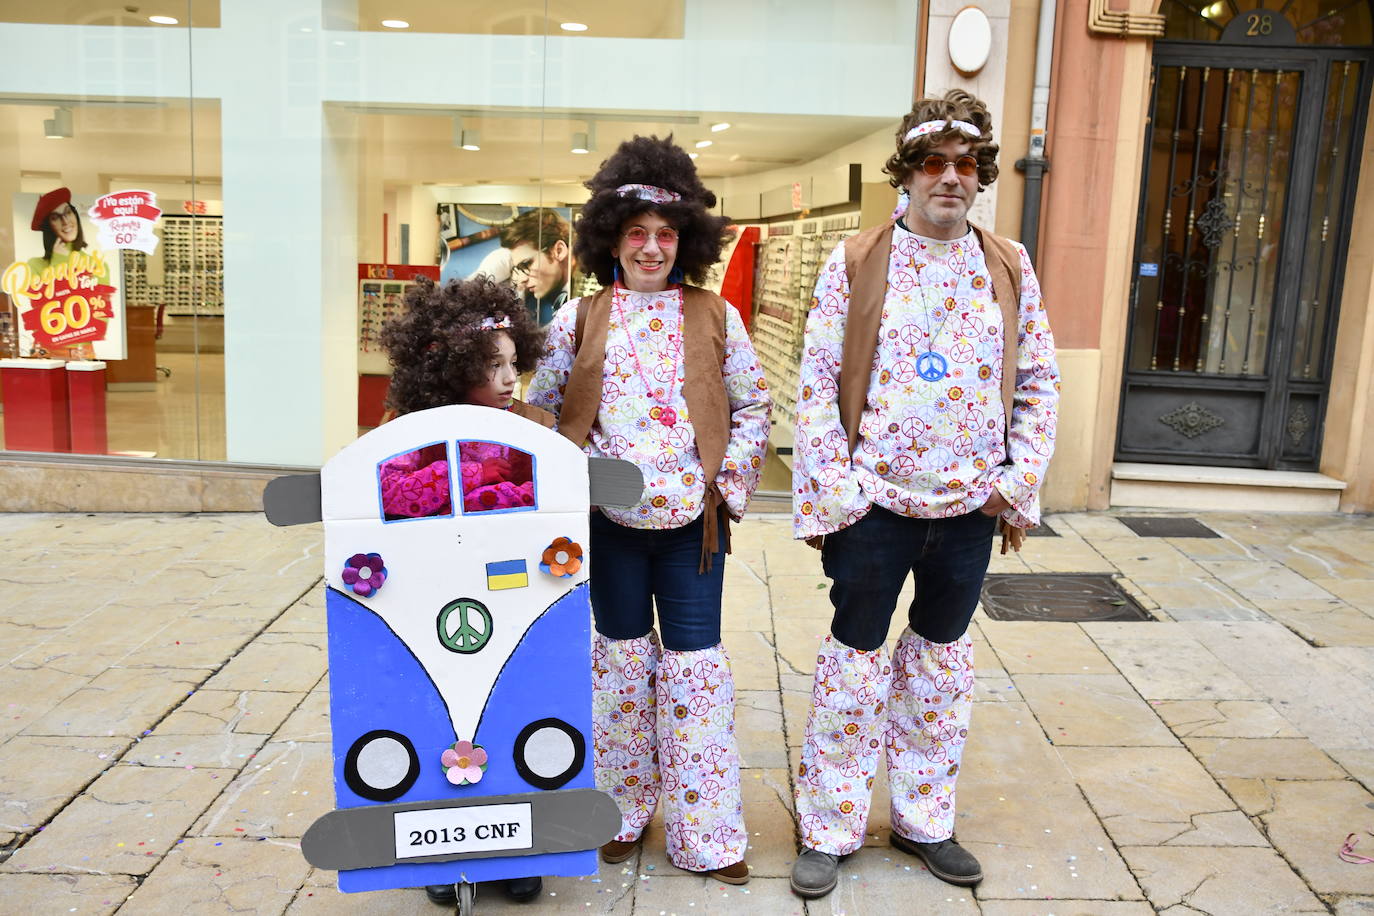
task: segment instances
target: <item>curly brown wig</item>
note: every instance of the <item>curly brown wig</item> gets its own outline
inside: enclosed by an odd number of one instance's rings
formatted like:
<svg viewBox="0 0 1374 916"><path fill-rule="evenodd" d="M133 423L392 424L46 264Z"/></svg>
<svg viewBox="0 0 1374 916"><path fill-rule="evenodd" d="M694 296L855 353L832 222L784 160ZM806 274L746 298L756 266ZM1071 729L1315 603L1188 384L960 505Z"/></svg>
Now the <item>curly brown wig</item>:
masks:
<svg viewBox="0 0 1374 916"><path fill-rule="evenodd" d="M980 191L993 183L999 175L996 159L1000 147L992 141L993 121L985 103L963 89L952 89L939 98L923 98L916 103L911 111L902 121L896 132L897 150L884 166L884 171L890 175L889 183L896 188L906 187L912 174L935 147L951 138L971 140L970 154L978 160L978 178ZM973 124L983 132L981 138L975 140L953 127L904 141L905 134L917 125L933 120L962 120Z"/></svg>
<svg viewBox="0 0 1374 916"><path fill-rule="evenodd" d="M701 183L691 158L670 136L665 139L637 136L622 143L585 185L592 195L582 209L575 225L574 256L579 265L605 285L611 285L617 260L611 253L618 243L624 221L646 212L654 212L678 230L679 242L674 265L690 281L702 284L733 234L726 229L731 220L710 213L717 197ZM660 203L616 195L616 188L628 184L647 184L680 194L680 202Z"/></svg>
<svg viewBox="0 0 1374 916"><path fill-rule="evenodd" d="M480 275L472 279L450 282L442 287L423 277L405 294L405 311L385 324L378 339L394 367L386 405L400 414L436 407L467 403L467 391L486 383L488 366L496 354L498 332L509 335L515 347L517 371L531 371L543 349L543 335L513 289ZM487 318L507 318L512 327L500 331L482 330L478 325Z"/></svg>

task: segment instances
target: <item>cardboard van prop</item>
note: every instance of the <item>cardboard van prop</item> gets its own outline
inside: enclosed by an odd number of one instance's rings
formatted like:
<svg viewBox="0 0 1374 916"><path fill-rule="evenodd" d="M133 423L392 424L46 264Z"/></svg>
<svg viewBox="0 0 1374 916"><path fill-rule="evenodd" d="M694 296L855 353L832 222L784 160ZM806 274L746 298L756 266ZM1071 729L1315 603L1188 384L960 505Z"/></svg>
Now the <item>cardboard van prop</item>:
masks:
<svg viewBox="0 0 1374 916"><path fill-rule="evenodd" d="M591 705L588 515L591 505L634 505L643 490L639 470L628 462L590 458L555 432L505 411L469 406L451 406L407 414L376 428L339 452L318 474L277 478L265 490L264 509L274 525L323 521L331 721L336 809L317 820L302 837L302 851L310 864L339 872L339 889L348 892L454 883L471 906L471 883L537 875L589 875L597 871L596 850L619 830L620 816L612 798L594 788L591 758Z"/></svg>

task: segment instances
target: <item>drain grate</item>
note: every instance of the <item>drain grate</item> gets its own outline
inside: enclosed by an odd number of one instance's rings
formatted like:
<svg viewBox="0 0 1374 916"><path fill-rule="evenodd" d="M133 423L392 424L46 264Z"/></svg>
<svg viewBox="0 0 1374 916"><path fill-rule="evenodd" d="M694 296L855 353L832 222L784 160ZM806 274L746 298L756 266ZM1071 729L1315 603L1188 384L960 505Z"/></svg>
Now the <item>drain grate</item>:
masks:
<svg viewBox="0 0 1374 916"><path fill-rule="evenodd" d="M1218 538L1222 536L1192 517L1117 517L1120 522L1141 537Z"/></svg>
<svg viewBox="0 0 1374 916"><path fill-rule="evenodd" d="M981 595L985 613L994 620L1009 621L1080 622L1085 621L1150 621L1154 620L1129 594L1122 590L1113 576L1104 574L1014 574L1010 575L987 575Z"/></svg>
<svg viewBox="0 0 1374 916"><path fill-rule="evenodd" d="M1046 522L1042 520L1037 527L1028 529L1026 533L1028 537L1060 537L1061 535L1057 532Z"/></svg>

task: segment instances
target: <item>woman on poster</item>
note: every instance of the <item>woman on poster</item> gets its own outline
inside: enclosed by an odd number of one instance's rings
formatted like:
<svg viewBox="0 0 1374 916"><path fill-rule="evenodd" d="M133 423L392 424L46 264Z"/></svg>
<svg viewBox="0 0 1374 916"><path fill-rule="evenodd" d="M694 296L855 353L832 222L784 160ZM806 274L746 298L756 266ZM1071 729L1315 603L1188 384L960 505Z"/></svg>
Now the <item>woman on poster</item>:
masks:
<svg viewBox="0 0 1374 916"><path fill-rule="evenodd" d="M683 281L702 282L728 240L727 220L710 214L717 198L703 186L688 155L669 139L637 137L622 144L587 184L592 196L581 211L575 234L575 259L605 286L595 295L564 304L548 327L546 350L534 374L527 400L559 415L559 431L592 455L630 460L642 470L645 496L634 508L594 510L591 521L594 725L596 784L617 800L623 829L600 853L606 862L621 862L635 853L660 801L663 808L668 856L675 866L739 885L749 880L734 723L734 683L720 635L722 588L729 519L739 520L758 482L770 426L770 401L762 370L737 311L717 295Z"/></svg>

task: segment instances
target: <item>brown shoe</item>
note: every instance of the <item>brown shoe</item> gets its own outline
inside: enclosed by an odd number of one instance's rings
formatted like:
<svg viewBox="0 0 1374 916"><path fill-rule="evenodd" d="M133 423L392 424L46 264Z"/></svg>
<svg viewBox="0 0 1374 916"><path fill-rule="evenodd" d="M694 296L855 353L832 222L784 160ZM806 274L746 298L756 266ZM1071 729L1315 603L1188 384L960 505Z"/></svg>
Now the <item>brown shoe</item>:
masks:
<svg viewBox="0 0 1374 916"><path fill-rule="evenodd" d="M613 840L603 845L600 849L600 855L603 861L609 864L615 864L625 861L633 856L640 848L642 841L642 836L636 841L625 841Z"/></svg>
<svg viewBox="0 0 1374 916"><path fill-rule="evenodd" d="M750 871L744 860L733 864L706 872L707 876L730 885L742 885L747 884L750 878Z"/></svg>

